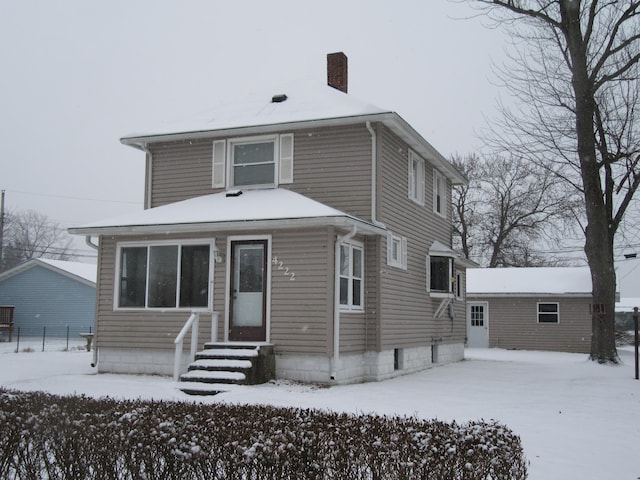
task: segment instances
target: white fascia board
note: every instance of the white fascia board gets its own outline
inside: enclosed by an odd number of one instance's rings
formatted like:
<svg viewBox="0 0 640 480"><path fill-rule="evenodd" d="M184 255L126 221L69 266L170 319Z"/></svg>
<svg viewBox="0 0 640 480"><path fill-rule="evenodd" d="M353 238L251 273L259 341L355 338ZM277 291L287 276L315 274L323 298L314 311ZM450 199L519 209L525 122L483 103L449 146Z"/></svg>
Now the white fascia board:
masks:
<svg viewBox="0 0 640 480"><path fill-rule="evenodd" d="M556 299L569 298L592 298L592 293L590 292L556 293L537 292L531 293L476 293L467 291L466 296L468 301L472 299L481 298L541 298L545 299L552 298Z"/></svg>
<svg viewBox="0 0 640 480"><path fill-rule="evenodd" d="M387 115L394 114L390 112L388 113L372 114L297 121L282 123L251 125L224 129L204 130L159 134L148 134L134 135L121 138L120 142L125 145L140 148L151 143L184 140L194 140L207 138L239 136L250 134L261 134L287 130L291 131L314 128L338 126L379 121L384 121Z"/></svg>
<svg viewBox="0 0 640 480"><path fill-rule="evenodd" d="M358 234L369 235L386 235L386 230L355 218L343 216L323 217L269 220L254 220L223 222L209 222L185 224L112 226L79 228L72 228L68 230L70 234L87 235L127 235L195 233L203 232L267 230L280 229L297 229L295 228L334 226L340 228L349 229L356 225Z"/></svg>

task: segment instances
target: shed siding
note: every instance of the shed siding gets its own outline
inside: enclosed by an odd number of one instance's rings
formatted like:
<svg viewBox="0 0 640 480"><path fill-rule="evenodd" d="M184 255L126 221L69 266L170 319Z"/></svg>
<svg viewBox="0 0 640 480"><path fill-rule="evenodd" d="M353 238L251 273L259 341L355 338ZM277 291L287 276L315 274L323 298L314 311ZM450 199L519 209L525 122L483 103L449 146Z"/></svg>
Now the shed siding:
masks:
<svg viewBox="0 0 640 480"><path fill-rule="evenodd" d="M517 297L484 298L477 300L488 301L489 317L489 347L586 353L590 352L591 330L590 298L533 297L529 298ZM537 323L537 302L559 303L559 323Z"/></svg>
<svg viewBox="0 0 640 480"><path fill-rule="evenodd" d="M46 336L66 337L68 326L70 338L78 339L78 333L92 331L95 317L96 288L41 266L37 265L7 278L0 282L0 305L14 305L14 335L20 327L20 336L42 336L46 329Z"/></svg>
<svg viewBox="0 0 640 480"><path fill-rule="evenodd" d="M434 213L432 201L433 183L433 170L428 158L425 158L425 205L420 205L408 198L408 146L383 126L378 128L379 148L379 175L382 183L378 219L386 225L393 234L407 237L408 269L404 270L386 265L386 238L381 239L379 253L381 261L380 280L381 309L380 316L380 349L401 348L438 343L464 342L465 335L464 302L455 299L454 304L457 314L453 320L446 313L438 319L432 318L442 299L432 298L426 290L426 257L434 239L450 246L451 231L450 216L444 218Z"/></svg>

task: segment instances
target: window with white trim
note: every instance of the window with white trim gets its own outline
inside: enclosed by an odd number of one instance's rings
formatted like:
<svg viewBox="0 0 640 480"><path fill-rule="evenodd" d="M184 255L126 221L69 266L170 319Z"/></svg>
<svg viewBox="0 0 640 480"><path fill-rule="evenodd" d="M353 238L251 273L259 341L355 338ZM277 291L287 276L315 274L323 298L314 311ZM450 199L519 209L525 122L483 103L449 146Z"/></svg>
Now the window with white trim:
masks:
<svg viewBox="0 0 640 480"><path fill-rule="evenodd" d="M209 308L210 288L211 243L160 243L144 245L139 244L119 245L117 281L117 307L122 308Z"/></svg>
<svg viewBox="0 0 640 480"><path fill-rule="evenodd" d="M408 161L408 197L415 202L421 205L424 205L425 191L425 177L424 160L418 156L415 152L409 150Z"/></svg>
<svg viewBox="0 0 640 480"><path fill-rule="evenodd" d="M446 184L445 177L436 170L433 170L434 175L433 182L433 211L438 214L442 216L446 216Z"/></svg>
<svg viewBox="0 0 640 480"><path fill-rule="evenodd" d="M456 272L455 277L455 294L457 299L463 299L464 294L463 292L462 275L460 272Z"/></svg>
<svg viewBox="0 0 640 480"><path fill-rule="evenodd" d="M537 302L537 313L538 323L559 323L559 303L553 302Z"/></svg>
<svg viewBox="0 0 640 480"><path fill-rule="evenodd" d="M364 283L364 252L362 246L348 243L344 243L340 245L339 300L341 309L350 309L359 310L363 309Z"/></svg>
<svg viewBox="0 0 640 480"><path fill-rule="evenodd" d="M387 264L391 266L407 270L407 238L402 236L395 235L388 231L387 236Z"/></svg>
<svg viewBox="0 0 640 480"><path fill-rule="evenodd" d="M293 134L282 134L256 137L248 137L214 141L213 150L212 183L213 188L223 188L275 186L293 182Z"/></svg>
<svg viewBox="0 0 640 480"><path fill-rule="evenodd" d="M426 260L427 286L427 290L432 293L451 294L453 293L454 281L452 281L453 257L427 255Z"/></svg>

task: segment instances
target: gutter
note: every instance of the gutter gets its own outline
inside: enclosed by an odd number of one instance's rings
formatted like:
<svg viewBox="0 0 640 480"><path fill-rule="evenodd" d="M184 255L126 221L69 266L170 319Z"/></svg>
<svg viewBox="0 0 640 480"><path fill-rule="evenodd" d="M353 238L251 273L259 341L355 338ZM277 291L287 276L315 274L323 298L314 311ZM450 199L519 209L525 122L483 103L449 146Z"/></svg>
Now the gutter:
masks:
<svg viewBox="0 0 640 480"><path fill-rule="evenodd" d="M337 237L335 245L334 258L334 313L333 336L333 354L331 362L331 368L330 379L335 381L337 378L337 369L339 362L340 332L340 280L339 276L340 272L340 248L342 244L355 236L357 232L357 227L355 224L351 231L344 235Z"/></svg>

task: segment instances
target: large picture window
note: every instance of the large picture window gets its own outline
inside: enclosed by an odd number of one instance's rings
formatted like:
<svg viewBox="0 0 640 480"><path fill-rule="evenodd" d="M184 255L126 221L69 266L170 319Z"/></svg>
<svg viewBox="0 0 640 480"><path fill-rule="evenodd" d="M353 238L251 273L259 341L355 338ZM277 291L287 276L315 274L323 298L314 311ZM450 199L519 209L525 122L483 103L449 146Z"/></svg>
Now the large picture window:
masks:
<svg viewBox="0 0 640 480"><path fill-rule="evenodd" d="M158 244L160 245L130 246L125 245L120 248L118 283L118 308L204 308L209 306L210 264L211 244Z"/></svg>
<svg viewBox="0 0 640 480"><path fill-rule="evenodd" d="M340 306L344 308L363 309L364 276L364 264L363 251L362 247L351 244L342 244L340 248Z"/></svg>

